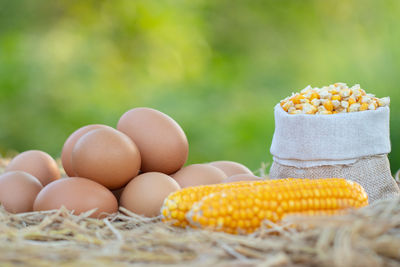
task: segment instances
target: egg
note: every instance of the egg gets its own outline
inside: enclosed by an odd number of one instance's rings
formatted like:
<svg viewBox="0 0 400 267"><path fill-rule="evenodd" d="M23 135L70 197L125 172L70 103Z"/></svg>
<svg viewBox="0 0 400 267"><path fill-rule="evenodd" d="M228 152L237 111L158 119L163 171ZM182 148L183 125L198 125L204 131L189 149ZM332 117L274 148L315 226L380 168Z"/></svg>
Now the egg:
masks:
<svg viewBox="0 0 400 267"><path fill-rule="evenodd" d="M223 182L224 183L236 182L243 181L259 181L263 180L259 177L255 176L251 174L237 174L226 178Z"/></svg>
<svg viewBox="0 0 400 267"><path fill-rule="evenodd" d="M75 216L96 208L97 210L89 217L97 218L106 216L106 214L112 214L118 212L118 204L116 199L112 193L105 187L89 179L74 177L58 180L44 187L37 196L33 207L34 211L41 211L58 209L64 206L69 210L74 212Z"/></svg>
<svg viewBox="0 0 400 267"><path fill-rule="evenodd" d="M117 129L123 132L129 136L139 148L142 160L141 170L144 172L161 172L167 174L171 174L177 171L183 166L187 159L188 155L188 142L185 134L181 127L171 118L165 114L154 109L141 107L133 109L123 114L118 123Z"/></svg>
<svg viewBox="0 0 400 267"><path fill-rule="evenodd" d="M51 182L56 180L60 178L61 176L59 168L55 160L48 154L42 151L36 150L31 150L21 153L13 158L6 168L5 172L14 171L23 171L28 173L36 177L42 184L44 186Z"/></svg>
<svg viewBox="0 0 400 267"><path fill-rule="evenodd" d="M73 149L72 154L72 167L77 176L87 178L99 183L110 189L117 189L122 187L127 184L130 180L138 174L141 162L140 152L134 142L126 135L114 129L103 128L93 130L85 134L78 140Z"/></svg>
<svg viewBox="0 0 400 267"><path fill-rule="evenodd" d="M160 210L166 197L171 193L181 189L178 183L168 175L158 172L149 172L137 176L127 184L121 195L120 202L121 206L137 214L152 217L160 215Z"/></svg>
<svg viewBox="0 0 400 267"><path fill-rule="evenodd" d="M39 180L35 177L28 173L20 171L10 171L0 176L0 202L7 211L12 213L16 213L29 212L33 210L33 204L37 195L43 187Z"/></svg>
<svg viewBox="0 0 400 267"><path fill-rule="evenodd" d="M238 174L253 174L247 167L242 164L236 162L230 161L213 161L215 162L210 162L209 164L222 170L228 177L231 176Z"/></svg>
<svg viewBox="0 0 400 267"><path fill-rule="evenodd" d="M209 164L193 164L185 167L180 170L171 176L173 178L177 181L179 185L183 188L194 186L204 185L211 184L215 184L223 182L223 180L227 178L227 176L224 172L217 168Z"/></svg>
<svg viewBox="0 0 400 267"><path fill-rule="evenodd" d="M76 143L83 135L92 130L102 128L112 128L110 127L105 125L97 124L92 124L94 125L89 125L82 127L71 134L65 142L62 150L61 157L62 164L65 171L68 176L76 176L76 175L73 171L72 164L72 160L71 156L73 148Z"/></svg>

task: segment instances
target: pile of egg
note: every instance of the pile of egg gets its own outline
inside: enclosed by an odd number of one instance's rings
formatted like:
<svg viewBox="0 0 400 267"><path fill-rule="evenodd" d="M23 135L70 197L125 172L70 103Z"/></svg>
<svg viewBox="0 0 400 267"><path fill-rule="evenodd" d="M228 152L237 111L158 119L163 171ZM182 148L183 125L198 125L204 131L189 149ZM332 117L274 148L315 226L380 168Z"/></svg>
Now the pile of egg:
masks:
<svg viewBox="0 0 400 267"><path fill-rule="evenodd" d="M135 108L122 115L115 129L109 126L97 124L84 126L71 134L63 146L61 160L67 177L62 177L56 161L47 153L37 150L26 151L13 158L0 177L0 202L8 212L16 213L57 209L63 206L77 214L93 210L90 216L97 218L118 212L119 205L134 213L149 217L158 216L164 200L169 194L182 188L193 186L245 180L260 180L244 165L230 161L222 161L184 166L188 157L188 141L182 128L168 115L151 108Z"/></svg>

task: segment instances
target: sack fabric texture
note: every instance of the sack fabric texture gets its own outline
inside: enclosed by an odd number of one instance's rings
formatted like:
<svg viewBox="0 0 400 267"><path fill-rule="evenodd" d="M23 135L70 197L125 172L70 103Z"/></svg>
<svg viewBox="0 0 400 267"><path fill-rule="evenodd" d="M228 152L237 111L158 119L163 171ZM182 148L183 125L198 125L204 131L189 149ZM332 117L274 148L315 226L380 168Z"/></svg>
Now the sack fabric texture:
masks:
<svg viewBox="0 0 400 267"><path fill-rule="evenodd" d="M376 110L332 115L291 115L284 111L279 104L275 108L275 131L271 147L271 152L274 161L270 170L270 179L290 178L343 178L357 182L366 190L370 203L380 199L385 199L400 196L400 189L391 174L389 161L387 155L391 150L389 125L390 111L389 107L381 107Z"/></svg>

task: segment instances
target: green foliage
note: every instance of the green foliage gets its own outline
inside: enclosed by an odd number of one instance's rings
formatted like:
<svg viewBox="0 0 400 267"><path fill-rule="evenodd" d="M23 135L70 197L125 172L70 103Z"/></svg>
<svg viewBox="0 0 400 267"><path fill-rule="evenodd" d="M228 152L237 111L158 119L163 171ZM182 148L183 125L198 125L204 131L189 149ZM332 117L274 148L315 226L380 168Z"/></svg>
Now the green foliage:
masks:
<svg viewBox="0 0 400 267"><path fill-rule="evenodd" d="M3 154L11 150L42 149L58 157L65 138L77 128L90 123L102 123L115 126L118 119L127 109L140 106L149 106L167 113L181 125L187 134L190 144L189 163L224 159L242 162L254 170L260 167L261 163L271 161L269 150L273 132L273 107L279 100L309 84L321 86L336 82L359 83L368 91L380 97L391 95L392 102L391 132L393 151L390 157L393 171L400 168L400 95L399 88L400 42L400 2L395 0L387 1L362 0L356 1L273 1L148 1L144 0L106 1L3 1L0 5L0 150Z"/></svg>

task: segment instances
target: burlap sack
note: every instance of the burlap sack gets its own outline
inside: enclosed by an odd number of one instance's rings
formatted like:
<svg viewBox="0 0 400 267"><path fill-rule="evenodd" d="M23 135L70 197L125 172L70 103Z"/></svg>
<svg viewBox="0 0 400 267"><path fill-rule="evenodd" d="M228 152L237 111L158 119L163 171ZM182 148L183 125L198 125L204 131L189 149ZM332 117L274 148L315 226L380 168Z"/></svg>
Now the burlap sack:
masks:
<svg viewBox="0 0 400 267"><path fill-rule="evenodd" d="M390 151L389 120L390 112L389 108L380 108L375 111L367 111L344 114L338 114L333 116L325 115L288 115L278 104L275 108L275 131L271 147L271 151L274 161L270 170L270 178L275 179L291 177L296 178L329 178L333 177L344 178L357 182L364 187L369 197L370 204L376 200L395 197L400 195L400 191L391 174L390 166L387 155Z"/></svg>

